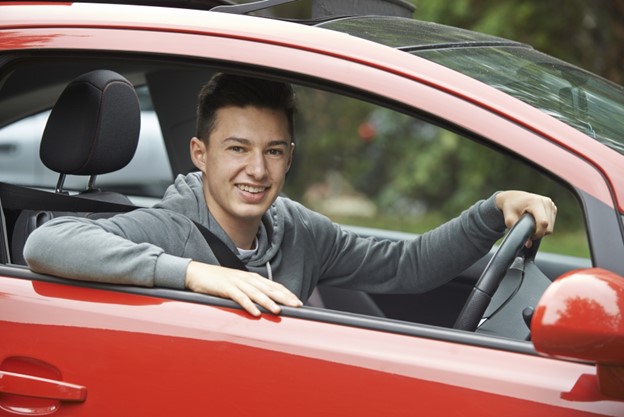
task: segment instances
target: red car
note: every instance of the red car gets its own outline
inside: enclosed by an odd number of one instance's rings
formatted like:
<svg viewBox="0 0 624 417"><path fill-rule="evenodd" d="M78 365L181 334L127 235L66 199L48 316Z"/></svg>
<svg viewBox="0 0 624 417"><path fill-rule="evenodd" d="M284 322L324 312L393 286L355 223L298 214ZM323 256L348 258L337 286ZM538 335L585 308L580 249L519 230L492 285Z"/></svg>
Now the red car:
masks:
<svg viewBox="0 0 624 417"><path fill-rule="evenodd" d="M488 416L624 416L624 89L520 43L401 16L317 16L305 22L281 21L258 9L285 1L268 0L237 6L228 2L184 3L188 9L150 5L26 2L0 3L0 195L2 206L0 257L0 415L117 416L227 415ZM368 294L351 290L320 287L306 307L253 318L231 301L190 292L79 281L32 273L20 256L27 232L21 220L68 212L104 212L80 204L77 194L87 187L123 194L135 205L152 205L163 193L163 182L189 170L188 139L193 136L196 92L217 71L230 71L292 82L298 94L297 153L284 193L359 233L375 239L400 239L416 235L423 219L451 217L476 197L485 198L498 189L523 187L552 195L560 210L555 233L529 251L521 249L531 229L531 218L522 221L493 252L448 284L425 294ZM40 116L54 105L74 77L96 70L111 70L129 80L139 94L144 133L138 153L158 149L165 157L134 156L144 165L88 179L79 177L67 182L62 167L51 171L39 162ZM77 107L66 114L65 123L81 123ZM488 303L475 302L473 287L488 294ZM122 166L113 147L105 156Z"/></svg>

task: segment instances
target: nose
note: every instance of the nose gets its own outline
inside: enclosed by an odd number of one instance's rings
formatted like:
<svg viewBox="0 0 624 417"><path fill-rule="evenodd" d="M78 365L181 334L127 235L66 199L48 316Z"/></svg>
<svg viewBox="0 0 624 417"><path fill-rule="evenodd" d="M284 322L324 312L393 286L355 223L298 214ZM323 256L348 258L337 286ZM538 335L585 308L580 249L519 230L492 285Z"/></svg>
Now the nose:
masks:
<svg viewBox="0 0 624 417"><path fill-rule="evenodd" d="M247 164L246 171L249 176L257 180L260 179L264 179L268 175L268 171L267 162L265 156L262 152L253 152L250 156L249 160Z"/></svg>

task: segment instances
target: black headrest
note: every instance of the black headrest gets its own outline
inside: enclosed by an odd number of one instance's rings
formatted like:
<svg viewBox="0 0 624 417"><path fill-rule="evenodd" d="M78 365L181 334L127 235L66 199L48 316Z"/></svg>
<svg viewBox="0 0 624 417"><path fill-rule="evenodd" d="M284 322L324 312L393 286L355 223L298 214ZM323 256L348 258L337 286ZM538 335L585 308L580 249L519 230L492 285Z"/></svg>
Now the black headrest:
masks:
<svg viewBox="0 0 624 417"><path fill-rule="evenodd" d="M81 175L97 175L119 170L129 163L133 157L137 147L140 128L140 108L137 95L132 84L119 74L108 70L96 70L77 77L66 87L52 110L44 131L40 147L40 158L48 168L62 174Z"/></svg>

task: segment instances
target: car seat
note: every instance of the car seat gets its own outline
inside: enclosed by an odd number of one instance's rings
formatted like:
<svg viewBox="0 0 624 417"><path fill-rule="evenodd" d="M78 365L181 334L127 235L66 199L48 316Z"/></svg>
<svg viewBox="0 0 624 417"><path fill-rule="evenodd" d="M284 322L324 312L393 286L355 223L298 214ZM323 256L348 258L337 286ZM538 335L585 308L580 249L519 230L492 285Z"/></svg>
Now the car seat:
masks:
<svg viewBox="0 0 624 417"><path fill-rule="evenodd" d="M96 188L95 183L97 175L113 172L126 166L132 159L137 148L141 121L139 100L132 84L118 73L108 70L95 70L77 77L67 85L52 109L43 134L40 146L40 158L44 165L59 174L55 194L68 194L63 188L66 175L78 175L89 176L88 186L75 197L131 206L132 202L127 196L118 193L102 191ZM78 215L88 217L99 217L110 216L110 213L62 211L46 211L24 209L17 217L12 235L11 250L12 263L25 264L22 252L28 235L36 228L53 218L65 215Z"/></svg>

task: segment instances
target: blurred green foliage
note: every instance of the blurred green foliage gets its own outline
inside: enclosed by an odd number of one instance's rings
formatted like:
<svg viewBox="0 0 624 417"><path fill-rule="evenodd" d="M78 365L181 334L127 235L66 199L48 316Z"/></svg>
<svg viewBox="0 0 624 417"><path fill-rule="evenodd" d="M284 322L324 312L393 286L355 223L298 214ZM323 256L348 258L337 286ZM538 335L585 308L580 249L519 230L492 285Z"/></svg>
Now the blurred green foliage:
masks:
<svg viewBox="0 0 624 417"><path fill-rule="evenodd" d="M473 141L466 137L411 116L366 102L313 89L298 87L297 92L300 109L298 124L296 157L285 188L286 194L327 215L335 221L349 224L418 233L428 230L457 215L476 201L488 197L498 190L519 189L551 196L557 203L559 210L556 239L549 238L546 245L556 252L580 256L588 256L582 212L572 193L562 184L553 180L526 161ZM374 206L374 216L369 210Z"/></svg>
<svg viewBox="0 0 624 417"><path fill-rule="evenodd" d="M414 4L416 8L415 18L482 32L526 43L541 51L579 66L619 84L624 84L624 56L621 52L624 48L624 0L473 0L401 0ZM310 17L312 0L300 0L295 2L273 8L269 13L288 18L306 19ZM243 3L255 0L238 0Z"/></svg>
<svg viewBox="0 0 624 417"><path fill-rule="evenodd" d="M322 212L324 208L314 206L317 200L328 200L337 194L371 202L378 212L371 217L326 213L336 221L357 225L421 233L456 215L480 198L485 198L500 189L519 189L551 196L559 208L556 233L544 241L542 247L553 252L581 256L589 256L583 216L578 201L565 185L554 181L530 165L530 161L522 161L412 117L363 102L308 89L300 89L299 96L302 111L300 118L295 164L287 182L286 193ZM624 0L552 0L546 1L456 0L452 1L428 0L410 0L416 7L415 18L483 32L527 43L539 50L577 65L621 84L624 77ZM281 15L296 18L309 17L310 0L286 5Z"/></svg>
<svg viewBox="0 0 624 417"><path fill-rule="evenodd" d="M541 51L579 66L619 84L624 82L624 0L530 0L526 1L496 0L457 0L451 1L429 0L409 0L417 7L414 18L465 28L527 43Z"/></svg>

